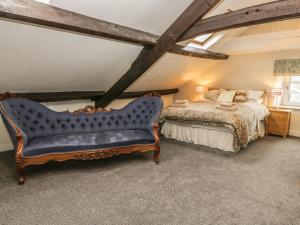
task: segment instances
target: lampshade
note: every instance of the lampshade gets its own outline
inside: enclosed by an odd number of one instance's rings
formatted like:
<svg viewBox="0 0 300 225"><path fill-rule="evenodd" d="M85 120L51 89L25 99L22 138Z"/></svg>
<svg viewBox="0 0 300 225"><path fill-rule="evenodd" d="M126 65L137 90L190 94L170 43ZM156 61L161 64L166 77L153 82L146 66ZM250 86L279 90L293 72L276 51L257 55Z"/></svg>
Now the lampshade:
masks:
<svg viewBox="0 0 300 225"><path fill-rule="evenodd" d="M283 89L281 88L273 88L272 91L272 96L282 96L283 94Z"/></svg>
<svg viewBox="0 0 300 225"><path fill-rule="evenodd" d="M201 86L197 86L196 88L196 92L200 93L204 93L205 91L205 87Z"/></svg>

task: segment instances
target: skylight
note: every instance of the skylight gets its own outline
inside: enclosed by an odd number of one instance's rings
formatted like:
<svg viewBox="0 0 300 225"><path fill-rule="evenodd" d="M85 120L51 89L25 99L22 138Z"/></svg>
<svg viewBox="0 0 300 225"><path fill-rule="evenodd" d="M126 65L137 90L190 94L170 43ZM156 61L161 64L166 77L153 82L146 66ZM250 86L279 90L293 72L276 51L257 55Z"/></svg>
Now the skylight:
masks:
<svg viewBox="0 0 300 225"><path fill-rule="evenodd" d="M210 34L206 34L198 36L199 37L194 38L194 41L199 43L200 44L204 44L204 42L205 42L213 35L211 32Z"/></svg>
<svg viewBox="0 0 300 225"><path fill-rule="evenodd" d="M193 39L192 40L187 46L196 48L201 49L207 49L213 45L221 39L224 35L224 33L219 33L213 34L215 33L209 33L211 34L207 34L201 35Z"/></svg>
<svg viewBox="0 0 300 225"><path fill-rule="evenodd" d="M50 0L36 0L34 1L40 2L46 4L50 4Z"/></svg>
<svg viewBox="0 0 300 225"><path fill-rule="evenodd" d="M208 46L209 43L214 36L214 34L212 33L208 33L210 34L206 34L200 35L193 39L192 40L187 46L201 49L207 49L210 45Z"/></svg>

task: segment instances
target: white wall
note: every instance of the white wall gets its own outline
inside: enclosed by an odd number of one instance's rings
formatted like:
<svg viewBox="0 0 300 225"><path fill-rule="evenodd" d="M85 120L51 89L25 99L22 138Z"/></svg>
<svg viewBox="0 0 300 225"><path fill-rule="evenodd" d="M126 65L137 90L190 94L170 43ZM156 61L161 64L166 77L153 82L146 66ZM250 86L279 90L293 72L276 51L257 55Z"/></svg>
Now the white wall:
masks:
<svg viewBox="0 0 300 225"><path fill-rule="evenodd" d="M273 76L274 63L275 59L300 58L300 50L284 51L254 54L238 55L231 56L227 61L223 61L216 64L203 73L191 82L189 82L181 87L179 93L174 97L177 99L186 99L195 100L199 97L195 91L196 86L201 85L214 88L228 87L241 88L258 88L271 90L274 87L280 85L281 79L280 77ZM300 111L296 111L294 110L292 114L291 121L290 134L296 136L300 136ZM269 95L269 104L272 104L272 97Z"/></svg>
<svg viewBox="0 0 300 225"><path fill-rule="evenodd" d="M109 109L111 108L114 109L119 109L125 107L128 103L132 101L134 99L118 99L120 100L115 100L105 108ZM162 96L163 101L164 103L164 107L166 107L173 103L173 101L174 95L165 95L167 96Z"/></svg>

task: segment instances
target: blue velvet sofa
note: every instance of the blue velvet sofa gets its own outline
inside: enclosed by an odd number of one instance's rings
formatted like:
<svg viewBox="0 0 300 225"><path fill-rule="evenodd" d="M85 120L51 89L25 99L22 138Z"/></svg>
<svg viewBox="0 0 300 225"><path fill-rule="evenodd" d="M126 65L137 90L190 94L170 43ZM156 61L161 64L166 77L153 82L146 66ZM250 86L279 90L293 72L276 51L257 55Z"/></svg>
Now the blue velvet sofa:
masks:
<svg viewBox="0 0 300 225"><path fill-rule="evenodd" d="M20 176L19 181L21 185L25 180L24 168L29 165L34 165L43 164L49 161L63 161L73 159L79 160L96 159L104 158L125 153L154 151L154 160L158 164L160 151L157 124L163 105L162 99L157 96L146 96L134 100L122 109L106 112L84 113L56 112L49 109L43 105L36 102L25 99L14 98L2 100L0 104L1 115L8 130L16 151L16 158L17 170Z"/></svg>

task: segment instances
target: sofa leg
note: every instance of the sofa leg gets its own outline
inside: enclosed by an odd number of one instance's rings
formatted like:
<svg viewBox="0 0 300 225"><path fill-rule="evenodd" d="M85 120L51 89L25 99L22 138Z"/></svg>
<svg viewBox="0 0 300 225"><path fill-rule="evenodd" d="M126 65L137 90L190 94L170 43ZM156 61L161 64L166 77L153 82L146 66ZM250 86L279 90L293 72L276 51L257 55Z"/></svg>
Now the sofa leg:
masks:
<svg viewBox="0 0 300 225"><path fill-rule="evenodd" d="M160 149L156 150L154 152L154 162L157 164L159 164L160 160L159 158L160 154Z"/></svg>
<svg viewBox="0 0 300 225"><path fill-rule="evenodd" d="M18 185L19 183L19 185L23 185L25 181L25 175L24 168L19 168L18 166L17 170L19 177Z"/></svg>

